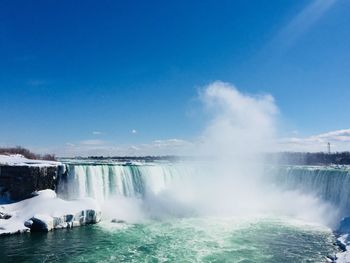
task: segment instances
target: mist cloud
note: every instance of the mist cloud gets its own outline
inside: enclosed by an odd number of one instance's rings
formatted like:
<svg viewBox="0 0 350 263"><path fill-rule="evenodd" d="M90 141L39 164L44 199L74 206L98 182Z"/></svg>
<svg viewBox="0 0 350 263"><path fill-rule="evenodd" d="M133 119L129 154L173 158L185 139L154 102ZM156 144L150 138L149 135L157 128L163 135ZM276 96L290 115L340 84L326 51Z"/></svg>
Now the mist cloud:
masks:
<svg viewBox="0 0 350 263"><path fill-rule="evenodd" d="M213 154L225 155L231 158L232 156L244 153L259 152L264 151L274 142L275 130L275 121L278 110L271 95L250 95L239 92L235 86L224 82L217 81L204 88L201 94L201 99L210 116L210 120L202 135L203 139L203 144L202 151Z"/></svg>

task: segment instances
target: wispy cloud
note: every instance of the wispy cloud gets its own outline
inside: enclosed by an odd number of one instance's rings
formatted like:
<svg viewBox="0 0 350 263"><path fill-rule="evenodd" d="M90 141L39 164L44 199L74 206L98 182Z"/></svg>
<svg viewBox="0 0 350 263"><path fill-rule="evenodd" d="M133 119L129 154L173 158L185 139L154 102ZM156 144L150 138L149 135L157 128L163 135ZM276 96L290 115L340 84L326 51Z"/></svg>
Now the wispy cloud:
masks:
<svg viewBox="0 0 350 263"><path fill-rule="evenodd" d="M341 130L337 130L319 134L306 137L300 137L282 138L279 142L282 150L301 151L325 151L327 148L327 142L331 143L332 149L335 151L350 151L350 129L343 129Z"/></svg>
<svg viewBox="0 0 350 263"><path fill-rule="evenodd" d="M181 139L173 138L171 139L159 140L155 140L149 143L145 143L137 145L133 145L122 148L125 152L131 155L171 155L176 154L181 155L188 154L192 149L195 143Z"/></svg>
<svg viewBox="0 0 350 263"><path fill-rule="evenodd" d="M88 140L84 140L79 143L82 145L87 145L91 146L91 145L95 146L98 145L102 145L106 143L105 141L96 139L90 139Z"/></svg>
<svg viewBox="0 0 350 263"><path fill-rule="evenodd" d="M46 152L53 152L60 156L91 156L95 155L114 156L133 156L156 155L190 155L196 153L196 149L206 143L206 137L199 137L191 141L177 138L163 139L158 139L148 143L119 145L108 141L91 139L74 142L68 142L61 148L46 150ZM295 137L278 138L276 144L277 148L273 147L269 148L269 151L302 151L306 152L327 151L327 143L330 142L332 151L350 151L350 129L341 129L304 137L293 135ZM240 137L236 137L232 140L240 140Z"/></svg>
<svg viewBox="0 0 350 263"><path fill-rule="evenodd" d="M132 145L134 146L129 147L129 152L131 151L132 155L177 155L183 155L188 154L193 151L193 147L194 147L196 143L181 139L176 138L172 138L170 139L160 140L162 139L155 140L149 143L137 145Z"/></svg>
<svg viewBox="0 0 350 263"><path fill-rule="evenodd" d="M155 140L150 144L148 145L152 148L171 148L173 149L186 147L194 145L193 144L193 143L182 139L178 139L174 138L175 139L159 140Z"/></svg>
<svg viewBox="0 0 350 263"><path fill-rule="evenodd" d="M92 134L95 135L101 135L104 133L100 131L93 131Z"/></svg>
<svg viewBox="0 0 350 263"><path fill-rule="evenodd" d="M84 140L76 142L68 142L62 147L60 147L56 148L54 152L59 156L84 156L103 155L108 156L112 154L110 153L117 152L118 152L118 147L112 145L110 142L102 140L94 139L87 139L89 140Z"/></svg>
<svg viewBox="0 0 350 263"><path fill-rule="evenodd" d="M113 143L101 140L93 140L95 139L85 140L74 143L69 142L65 144L65 146L55 151L59 156L90 156L94 155L115 156L125 156L160 155L169 155L176 154L181 155L186 154L194 147L195 143L181 139L173 138L170 139L160 140L155 140L149 143L145 143L136 145L117 145Z"/></svg>
<svg viewBox="0 0 350 263"><path fill-rule="evenodd" d="M313 26L314 26L319 19L336 3L336 0L313 0L300 11L296 16L291 19L289 23L284 26L277 34L275 38L270 42L270 47L276 48L277 47L283 51L290 47L304 34Z"/></svg>
<svg viewBox="0 0 350 263"><path fill-rule="evenodd" d="M131 131L132 134L136 134L137 132L138 131L134 129L132 130Z"/></svg>

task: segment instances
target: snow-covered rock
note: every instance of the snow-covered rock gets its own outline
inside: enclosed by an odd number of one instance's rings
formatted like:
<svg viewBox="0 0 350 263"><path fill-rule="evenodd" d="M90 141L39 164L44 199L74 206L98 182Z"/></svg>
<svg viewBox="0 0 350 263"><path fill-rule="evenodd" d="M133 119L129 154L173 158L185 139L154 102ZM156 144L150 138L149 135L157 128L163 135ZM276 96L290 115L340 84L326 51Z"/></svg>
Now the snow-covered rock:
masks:
<svg viewBox="0 0 350 263"><path fill-rule="evenodd" d="M36 214L38 215L34 215L30 220L33 222L30 227L31 231L49 232L50 231L54 228L54 218L51 216L43 214Z"/></svg>
<svg viewBox="0 0 350 263"><path fill-rule="evenodd" d="M349 234L345 234L343 233L342 235L338 236L337 240L337 244L338 246L341 251L336 254L336 262L339 263L349 263L350 261L350 249Z"/></svg>
<svg viewBox="0 0 350 263"><path fill-rule="evenodd" d="M339 248L341 251L336 254L336 262L339 263L349 263L350 261L350 217L346 217L341 220L337 230L335 231L337 238L337 239L336 243Z"/></svg>
<svg viewBox="0 0 350 263"><path fill-rule="evenodd" d="M15 203L3 205L0 206L0 213L11 215L11 216L8 220L0 219L0 235L18 233L30 231L43 231L47 232L54 229L65 228L97 223L101 220L101 215L100 208L96 201L89 198L73 201L66 201L57 197L55 192L51 190L45 190L37 192L38 196Z"/></svg>

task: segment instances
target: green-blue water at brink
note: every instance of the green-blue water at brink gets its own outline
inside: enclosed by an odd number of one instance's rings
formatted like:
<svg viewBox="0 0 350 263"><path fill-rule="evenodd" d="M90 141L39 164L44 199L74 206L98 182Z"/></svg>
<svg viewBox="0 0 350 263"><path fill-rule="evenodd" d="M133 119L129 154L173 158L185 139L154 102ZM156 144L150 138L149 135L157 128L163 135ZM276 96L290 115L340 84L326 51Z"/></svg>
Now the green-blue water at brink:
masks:
<svg viewBox="0 0 350 263"><path fill-rule="evenodd" d="M333 238L330 231L326 228L300 224L283 219L264 218L256 219L200 218L184 218L161 221L150 221L139 224L122 224L103 222L98 225L94 225L68 230L55 231L46 234L38 233L26 234L0 238L0 262L242 262L274 262L278 263L285 262L326 262L326 255L334 253Z"/></svg>

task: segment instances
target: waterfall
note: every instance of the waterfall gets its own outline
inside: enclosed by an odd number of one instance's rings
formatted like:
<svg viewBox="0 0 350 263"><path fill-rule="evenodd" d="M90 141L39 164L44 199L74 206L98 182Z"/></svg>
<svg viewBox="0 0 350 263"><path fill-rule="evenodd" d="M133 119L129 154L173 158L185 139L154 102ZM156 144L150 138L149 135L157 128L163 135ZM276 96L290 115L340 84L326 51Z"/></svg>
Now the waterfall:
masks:
<svg viewBox="0 0 350 263"><path fill-rule="evenodd" d="M188 171L189 167L179 165L165 164L151 164L135 165L131 164L126 165L120 164L67 164L67 173L59 179L57 190L59 196L69 200L78 198L91 197L101 202L105 201L114 196L118 196L142 198L147 194L156 194L168 188L171 182L179 179L189 173Z"/></svg>
<svg viewBox="0 0 350 263"><path fill-rule="evenodd" d="M191 187L195 187L194 191L203 186L205 178L210 175L210 171L203 165L184 163L163 163L141 164L99 163L67 163L67 173L59 178L57 189L58 195L63 198L69 200L80 198L90 197L95 199L102 203L114 197L126 197L142 199L149 195L153 196L168 190L173 190L176 186L181 189L189 185L187 180L191 180ZM292 166L271 166L266 169L265 183L270 184L272 178L272 183L282 190L297 190L304 195L312 195L323 201L329 202L340 211L342 216L346 216L350 215L350 168L344 168L339 169L330 167ZM211 178L211 180L220 180L220 176ZM240 185L234 185L233 190Z"/></svg>
<svg viewBox="0 0 350 263"><path fill-rule="evenodd" d="M268 171L273 174L273 179L277 185L286 190L299 190L306 194L311 194L325 201L327 201L334 205L340 210L343 215L350 215L350 169L347 167L339 168L315 166L277 166Z"/></svg>

